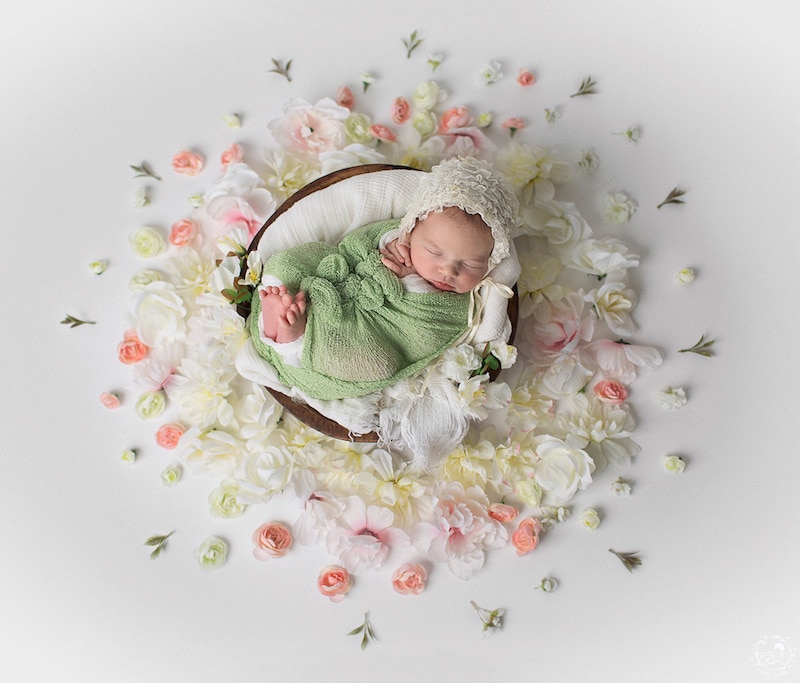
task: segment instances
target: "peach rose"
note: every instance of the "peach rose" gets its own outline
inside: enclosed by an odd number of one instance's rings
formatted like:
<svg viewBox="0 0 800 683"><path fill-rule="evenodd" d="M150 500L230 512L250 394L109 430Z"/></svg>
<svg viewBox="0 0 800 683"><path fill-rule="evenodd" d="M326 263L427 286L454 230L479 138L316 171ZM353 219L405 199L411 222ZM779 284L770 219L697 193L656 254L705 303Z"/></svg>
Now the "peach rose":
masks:
<svg viewBox="0 0 800 683"><path fill-rule="evenodd" d="M350 88L346 86L342 86L337 90L336 101L338 105L352 110L355 102L354 96Z"/></svg>
<svg viewBox="0 0 800 683"><path fill-rule="evenodd" d="M496 503L489 506L488 513L490 517L502 523L510 523L517 517L518 513L517 509L509 505L500 503Z"/></svg>
<svg viewBox="0 0 800 683"><path fill-rule="evenodd" d="M204 159L200 154L194 153L188 150L184 150L175 154L172 159L172 167L175 172L182 175L195 176L199 174L202 170L204 165Z"/></svg>
<svg viewBox="0 0 800 683"><path fill-rule="evenodd" d="M263 561L273 558L279 558L285 556L292 545L293 539L292 535L288 528L278 522L264 523L254 531L252 538L255 547L253 553L255 558Z"/></svg>
<svg viewBox="0 0 800 683"><path fill-rule="evenodd" d="M627 398L628 392L625 386L616 380L611 379L607 379L599 382L594 386L593 390L596 396L603 402L613 405L618 405L624 402Z"/></svg>
<svg viewBox="0 0 800 683"><path fill-rule="evenodd" d="M170 243L178 247L182 247L188 245L198 233L198 227L196 223L190 219L182 219L172 224L169 239Z"/></svg>
<svg viewBox="0 0 800 683"><path fill-rule="evenodd" d="M393 122L399 125L407 121L411 116L411 109L410 104L404 97L397 97L394 101L392 107L392 114L391 114Z"/></svg>
<svg viewBox="0 0 800 683"><path fill-rule="evenodd" d="M223 170L227 169L228 165L232 163L237 163L243 160L244 154L243 149L239 144L233 143L225 150L224 150L221 156L221 166Z"/></svg>
<svg viewBox="0 0 800 683"><path fill-rule="evenodd" d="M114 409L119 408L120 404L120 398L115 394L107 392L101 393L99 398L102 405L109 409Z"/></svg>
<svg viewBox="0 0 800 683"><path fill-rule="evenodd" d="M394 590L403 595L416 595L420 593L424 590L427 577L426 569L421 565L414 563L406 563L399 567L392 575L392 583Z"/></svg>
<svg viewBox="0 0 800 683"><path fill-rule="evenodd" d="M502 127L508 129L513 137L515 131L525 128L525 121L521 118L517 117L513 117L508 119L502 123Z"/></svg>
<svg viewBox="0 0 800 683"><path fill-rule="evenodd" d="M161 426L156 433L156 441L159 446L167 450L174 450L177 446L181 437L186 432L182 425L175 423L168 423Z"/></svg>
<svg viewBox="0 0 800 683"><path fill-rule="evenodd" d="M325 596L330 598L334 602L340 602L349 591L352 585L352 580L350 574L345 568L337 566L330 566L322 570L318 578L317 583L319 591Z"/></svg>
<svg viewBox="0 0 800 683"><path fill-rule="evenodd" d="M120 362L130 365L140 362L146 356L149 351L149 347L140 340L134 330L125 332L123 340L118 347L118 355Z"/></svg>
<svg viewBox="0 0 800 683"><path fill-rule="evenodd" d="M378 124L372 124L369 129L370 134L375 138L382 141L393 141L397 139L395 135L388 127Z"/></svg>
<svg viewBox="0 0 800 683"><path fill-rule="evenodd" d="M536 548L538 544L538 539L541 528L541 524L538 519L532 518L526 518L521 521L518 528L512 535L511 539L518 556L523 556Z"/></svg>
<svg viewBox="0 0 800 683"><path fill-rule="evenodd" d="M531 72L523 68L521 68L518 73L517 79L517 83L522 86L530 86L536 82L535 78Z"/></svg>
<svg viewBox="0 0 800 683"><path fill-rule="evenodd" d="M438 132L443 133L453 129L467 127L472 124L473 118L469 111L466 107L461 106L450 109L443 113L439 126Z"/></svg>

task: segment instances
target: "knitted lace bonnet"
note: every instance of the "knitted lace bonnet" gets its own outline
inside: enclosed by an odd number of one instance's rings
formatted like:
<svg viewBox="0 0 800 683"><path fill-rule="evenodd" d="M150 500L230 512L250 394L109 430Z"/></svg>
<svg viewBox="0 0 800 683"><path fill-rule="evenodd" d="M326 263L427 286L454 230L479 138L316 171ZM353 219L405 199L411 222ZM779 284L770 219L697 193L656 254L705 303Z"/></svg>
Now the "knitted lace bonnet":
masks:
<svg viewBox="0 0 800 683"><path fill-rule="evenodd" d="M448 207L457 207L469 214L478 214L491 230L495 242L489 261L490 269L509 255L509 242L516 223L518 200L504 179L487 162L468 157L454 157L443 161L433 168L419 186L412 198L410 205L399 226L403 238L407 238L418 220L423 220L431 213L437 213Z"/></svg>

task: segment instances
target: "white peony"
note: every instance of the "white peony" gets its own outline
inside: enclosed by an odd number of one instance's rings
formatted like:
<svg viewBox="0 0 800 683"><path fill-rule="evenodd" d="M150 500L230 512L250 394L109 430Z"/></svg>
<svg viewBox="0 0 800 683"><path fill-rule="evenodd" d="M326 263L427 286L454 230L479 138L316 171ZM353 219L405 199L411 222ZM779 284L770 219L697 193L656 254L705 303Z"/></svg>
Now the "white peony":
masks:
<svg viewBox="0 0 800 683"><path fill-rule="evenodd" d="M170 399L180 406L181 419L188 423L206 429L218 424L224 427L232 423L233 409L227 399L232 390L230 383L237 374L234 367L224 364L211 365L191 358L184 358L181 363L173 380L167 389Z"/></svg>
<svg viewBox="0 0 800 683"><path fill-rule="evenodd" d="M274 494L286 488L291 479L294 469L294 459L289 449L284 446L274 445L258 451L250 452L244 461L242 471L237 477L240 487L237 499L243 503L260 503L268 501Z"/></svg>
<svg viewBox="0 0 800 683"><path fill-rule="evenodd" d="M626 245L617 239L610 238L604 240L588 239L577 245L576 249L572 251L572 264L581 271L599 278L623 274L628 269L639 266L639 256L631 253Z"/></svg>
<svg viewBox="0 0 800 683"><path fill-rule="evenodd" d="M600 287L591 291L586 295L585 300L593 304L594 308L601 320L605 322L614 334L625 336L630 336L635 332L636 326L631 316L631 312L636 305L636 293L627 287L625 283L615 280L606 280Z"/></svg>
<svg viewBox="0 0 800 683"><path fill-rule="evenodd" d="M456 382L463 382L467 381L475 370L479 369L481 365L481 361L480 357L472 346L468 344L460 344L460 345L448 348L444 353L440 362L440 369L443 374L450 379Z"/></svg>
<svg viewBox="0 0 800 683"><path fill-rule="evenodd" d="M183 301L171 283L160 281L154 281L147 285L130 300L130 311L136 321L136 331L139 339L151 348L170 342L180 341L185 329L186 308Z"/></svg>
<svg viewBox="0 0 800 683"><path fill-rule="evenodd" d="M591 473L596 469L588 454L583 450L569 445L563 441L552 436L542 436L535 452L539 459L533 467L533 476L543 493L543 501L549 505L561 505L571 500L578 490L584 490L592 481Z"/></svg>

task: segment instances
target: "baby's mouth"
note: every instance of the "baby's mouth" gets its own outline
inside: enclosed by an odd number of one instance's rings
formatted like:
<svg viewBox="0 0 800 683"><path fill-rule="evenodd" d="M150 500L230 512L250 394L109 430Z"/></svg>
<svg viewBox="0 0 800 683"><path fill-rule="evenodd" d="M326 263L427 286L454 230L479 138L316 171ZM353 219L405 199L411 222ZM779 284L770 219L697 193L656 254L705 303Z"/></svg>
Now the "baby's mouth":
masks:
<svg viewBox="0 0 800 683"><path fill-rule="evenodd" d="M454 287L446 283L438 281L431 281L431 284L438 289L444 291L454 291L455 289Z"/></svg>

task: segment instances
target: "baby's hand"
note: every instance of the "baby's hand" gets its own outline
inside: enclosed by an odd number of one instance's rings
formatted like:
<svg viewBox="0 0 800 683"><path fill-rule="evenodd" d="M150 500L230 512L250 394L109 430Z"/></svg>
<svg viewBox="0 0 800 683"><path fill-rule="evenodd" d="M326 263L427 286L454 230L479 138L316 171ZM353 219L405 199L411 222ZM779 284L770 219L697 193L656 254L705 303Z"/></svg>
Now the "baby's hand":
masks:
<svg viewBox="0 0 800 683"><path fill-rule="evenodd" d="M396 275L401 278L417 272L414 267L411 258L409 246L396 239L387 244L385 248L381 250L381 260L384 265Z"/></svg>

